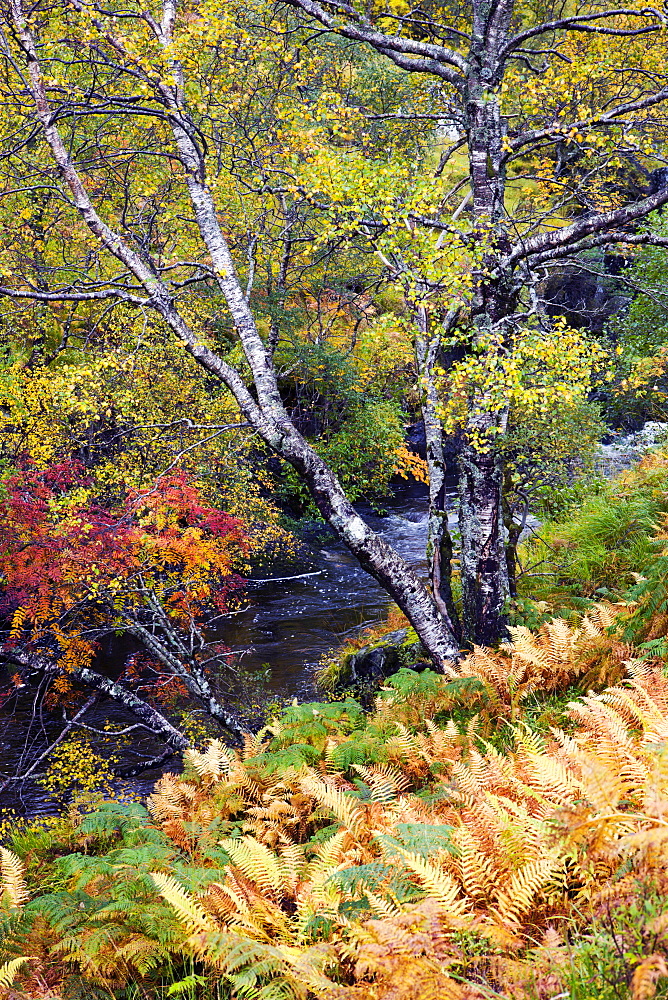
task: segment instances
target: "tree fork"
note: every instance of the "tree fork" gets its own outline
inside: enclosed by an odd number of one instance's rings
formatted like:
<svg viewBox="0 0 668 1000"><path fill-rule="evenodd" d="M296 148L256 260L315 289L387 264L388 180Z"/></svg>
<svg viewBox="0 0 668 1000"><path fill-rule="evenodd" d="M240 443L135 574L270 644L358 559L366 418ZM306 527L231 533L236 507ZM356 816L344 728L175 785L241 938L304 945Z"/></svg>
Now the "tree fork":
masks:
<svg viewBox="0 0 668 1000"><path fill-rule="evenodd" d="M185 125L178 96L179 84L172 90L158 83L160 101L168 105L174 116L173 132L186 173L186 178L200 233L212 257L217 278L251 369L258 396L256 403L238 372L209 348L200 343L179 312L167 286L144 261L97 213L54 123L34 41L19 0L11 0L14 24L28 67L31 94L35 104L36 115L61 176L72 194L74 205L95 238L134 275L148 293L150 305L161 315L186 349L206 371L220 379L233 394L243 414L260 437L303 477L321 514L367 572L383 586L406 615L439 670L454 676L453 666L459 658L459 643L439 614L435 604L417 574L382 538L374 533L352 507L335 475L291 423L281 400L270 356L256 327L219 224L211 193L204 180L204 163ZM167 2L158 38L167 46L174 15L174 4ZM107 35L107 39L118 49L121 41ZM177 82L181 70L176 66Z"/></svg>

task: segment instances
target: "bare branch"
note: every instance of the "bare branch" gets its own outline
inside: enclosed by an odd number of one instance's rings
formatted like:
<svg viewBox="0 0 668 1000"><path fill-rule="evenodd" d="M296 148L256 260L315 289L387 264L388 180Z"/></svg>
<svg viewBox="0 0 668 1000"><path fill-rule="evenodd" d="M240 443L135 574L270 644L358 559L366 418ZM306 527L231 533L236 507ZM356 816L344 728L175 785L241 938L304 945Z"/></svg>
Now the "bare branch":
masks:
<svg viewBox="0 0 668 1000"><path fill-rule="evenodd" d="M329 30L354 41L365 42L388 57L398 65L410 71L428 73L440 77L460 89L467 70L467 61L456 51L443 46L399 36L388 35L376 30L370 22L346 2L337 2L334 9L344 12L350 20L344 22L329 13L323 5L313 0L286 0L290 5L299 8L322 24Z"/></svg>
<svg viewBox="0 0 668 1000"><path fill-rule="evenodd" d="M573 122L556 121L546 128L528 132L518 136L509 138L508 143L513 153L532 143L538 143L545 139L558 139L574 127L580 130L585 130L613 122L620 124L617 120L622 116L647 109L668 100L668 86L664 86L657 92L631 102L627 102L599 115Z"/></svg>
<svg viewBox="0 0 668 1000"><path fill-rule="evenodd" d="M40 765L49 758L58 745L62 743L70 732L80 724L79 720L90 710L98 699L98 695L96 694L90 697L71 720L69 720L56 738L31 764L26 770L18 774L7 777L0 786L0 793L4 791L11 783L23 781L34 775Z"/></svg>
<svg viewBox="0 0 668 1000"><path fill-rule="evenodd" d="M0 296L16 299L25 299L34 301L58 303L63 302L77 302L113 299L122 302L128 302L135 305L142 306L150 305L150 299L126 293L118 289L101 289L97 291L85 291L77 292L72 290L51 292L22 289L13 289L6 286L0 286Z"/></svg>
<svg viewBox="0 0 668 1000"><path fill-rule="evenodd" d="M567 226L551 232L537 234L526 239L521 239L507 256L506 263L511 266L524 259L544 254L550 251L574 246L587 237L599 233L608 233L608 237L612 231L644 218L653 211L668 203L668 188L664 188L655 194L633 204L611 211L597 214L578 220Z"/></svg>

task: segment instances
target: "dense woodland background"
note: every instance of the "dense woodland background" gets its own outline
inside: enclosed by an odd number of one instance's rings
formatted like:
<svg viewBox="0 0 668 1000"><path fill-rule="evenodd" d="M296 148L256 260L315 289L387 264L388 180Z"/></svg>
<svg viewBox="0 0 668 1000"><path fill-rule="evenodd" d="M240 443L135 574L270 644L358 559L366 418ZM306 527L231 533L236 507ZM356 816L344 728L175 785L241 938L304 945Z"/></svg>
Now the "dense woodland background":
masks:
<svg viewBox="0 0 668 1000"><path fill-rule="evenodd" d="M646 999L668 995L667 837L668 785L668 444L668 151L665 9L519 0L424 3L113 2L0 0L0 713L27 726L19 761L1 768L0 994L13 999L186 997L190 1000ZM225 636L253 577L298 577L324 537L335 537L387 593L387 620L350 635L319 664L320 702L270 698L271 663L252 670ZM428 498L425 574L372 528L401 481ZM50 816L16 808L36 791L50 801ZM134 779L160 773L147 799Z"/></svg>

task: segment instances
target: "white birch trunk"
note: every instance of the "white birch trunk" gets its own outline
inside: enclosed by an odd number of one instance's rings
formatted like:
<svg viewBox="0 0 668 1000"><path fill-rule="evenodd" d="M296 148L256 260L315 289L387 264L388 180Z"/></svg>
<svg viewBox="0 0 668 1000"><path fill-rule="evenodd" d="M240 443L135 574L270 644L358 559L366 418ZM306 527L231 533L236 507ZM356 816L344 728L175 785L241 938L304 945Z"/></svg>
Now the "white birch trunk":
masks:
<svg viewBox="0 0 668 1000"><path fill-rule="evenodd" d="M180 314L168 288L126 242L104 222L94 208L52 118L34 41L19 0L11 0L15 28L28 64L30 86L37 117L56 164L71 193L74 204L94 237L136 277L148 294L151 306L157 311L204 370L217 377L230 389L245 417L264 441L293 467L305 481L321 514L362 565L389 593L409 619L438 669L451 674L459 653L459 645L438 612L435 604L417 574L382 538L374 533L352 507L335 475L292 425L282 403L270 355L257 329L217 218L215 203L206 182L205 163L189 134L179 94L180 67L174 63L175 86L157 85L158 96L171 110L175 141L186 172L187 183L200 232L211 257L216 275L252 372L257 395L257 403L236 371L197 339ZM175 8L168 1L157 36L168 46ZM106 33L107 40L121 52L122 42Z"/></svg>

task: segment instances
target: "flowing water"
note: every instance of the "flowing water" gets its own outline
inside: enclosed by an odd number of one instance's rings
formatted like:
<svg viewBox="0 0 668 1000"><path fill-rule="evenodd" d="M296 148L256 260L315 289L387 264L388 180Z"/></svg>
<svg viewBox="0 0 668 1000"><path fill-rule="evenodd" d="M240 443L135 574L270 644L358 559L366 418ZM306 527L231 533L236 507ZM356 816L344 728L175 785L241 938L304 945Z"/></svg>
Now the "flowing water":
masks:
<svg viewBox="0 0 668 1000"><path fill-rule="evenodd" d="M384 590L360 568L356 560L340 542L329 536L321 547L313 551L311 571L304 576L251 582L247 591L248 607L228 621L225 628L225 640L235 650L244 651L242 662L253 667L270 664L272 672L270 687L275 694L295 696L301 700L317 696L314 683L314 671L321 656L366 625L383 621L387 614L389 599ZM426 571L425 548L427 529L427 496L424 487L399 487L392 499L387 501L384 516L375 514L367 508L358 507L368 524L378 532L415 568Z"/></svg>
<svg viewBox="0 0 668 1000"><path fill-rule="evenodd" d="M267 664L271 666L270 695L310 700L318 698L314 675L321 656L366 626L385 620L390 599L380 586L362 570L347 549L331 535L322 532L319 544L310 551L308 572L284 578L258 579L248 583L245 608L226 620L219 637L242 657L243 665L253 668ZM425 571L425 547L427 528L427 496L425 487L402 485L386 503L383 515L359 505L359 512L412 566ZM59 733L59 722L37 701L0 714L0 771L5 774L20 771ZM12 785L0 794L0 811L11 809L30 815L55 812L58 803L32 780L19 787ZM147 795L158 773L148 772L128 784L132 794ZM101 728L110 714L106 705L104 711L91 712L85 721ZM106 653L110 668L123 651L116 641ZM112 710L113 720L127 725L136 720ZM161 748L157 743L152 752L159 753Z"/></svg>

